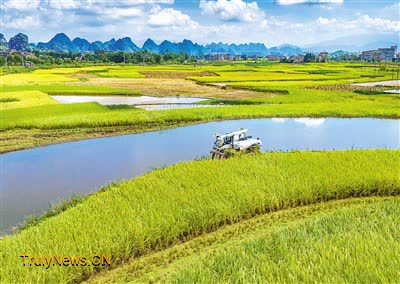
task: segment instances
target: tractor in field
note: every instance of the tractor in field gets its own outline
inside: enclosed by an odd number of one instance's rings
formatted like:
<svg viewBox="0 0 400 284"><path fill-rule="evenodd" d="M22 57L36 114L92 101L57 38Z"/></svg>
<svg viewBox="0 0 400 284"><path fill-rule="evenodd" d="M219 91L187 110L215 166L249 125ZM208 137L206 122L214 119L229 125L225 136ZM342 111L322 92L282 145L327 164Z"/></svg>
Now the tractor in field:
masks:
<svg viewBox="0 0 400 284"><path fill-rule="evenodd" d="M211 159L225 159L235 155L235 152L250 153L257 149L262 145L262 141L258 138L256 139L246 135L248 129L240 129L239 131L223 134L225 135L216 134L216 140L214 144L213 148L211 152Z"/></svg>

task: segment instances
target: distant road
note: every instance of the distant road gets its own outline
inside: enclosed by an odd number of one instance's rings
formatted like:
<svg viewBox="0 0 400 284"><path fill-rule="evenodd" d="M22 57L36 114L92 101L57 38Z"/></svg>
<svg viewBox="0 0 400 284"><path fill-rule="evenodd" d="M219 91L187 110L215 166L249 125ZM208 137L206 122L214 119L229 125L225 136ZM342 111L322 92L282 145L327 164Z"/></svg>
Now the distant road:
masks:
<svg viewBox="0 0 400 284"><path fill-rule="evenodd" d="M381 86L395 86L400 87L400 80L392 80L388 81L383 81L375 82L357 83L352 84L350 85L356 86L360 86L371 87L380 85Z"/></svg>

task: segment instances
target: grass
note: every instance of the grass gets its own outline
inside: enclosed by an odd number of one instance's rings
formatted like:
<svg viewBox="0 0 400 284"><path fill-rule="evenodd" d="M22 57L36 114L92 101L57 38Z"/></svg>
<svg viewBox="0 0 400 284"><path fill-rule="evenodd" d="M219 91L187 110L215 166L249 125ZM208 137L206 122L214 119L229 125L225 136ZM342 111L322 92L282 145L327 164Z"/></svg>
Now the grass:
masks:
<svg viewBox="0 0 400 284"><path fill-rule="evenodd" d="M249 100L244 99L242 100L235 100L217 99L208 99L210 100L205 100L197 103L195 104L208 105L257 105L265 103L263 101Z"/></svg>
<svg viewBox="0 0 400 284"><path fill-rule="evenodd" d="M359 94L368 95L386 95L388 94L382 91L376 90L355 90L354 92Z"/></svg>
<svg viewBox="0 0 400 284"><path fill-rule="evenodd" d="M73 195L69 200L63 201L57 204L53 204L49 210L43 214L39 216L30 215L22 224L15 228L13 228L13 234L17 234L24 230L37 225L42 222L49 218L53 217L69 209L74 207L78 204L83 202L87 196Z"/></svg>
<svg viewBox="0 0 400 284"><path fill-rule="evenodd" d="M0 92L0 104L1 110L20 108L26 108L35 106L48 105L53 105L58 103L50 97L45 93L38 91L20 91L18 92Z"/></svg>
<svg viewBox="0 0 400 284"><path fill-rule="evenodd" d="M46 106L42 106L23 109L7 110L2 111L3 121L0 130L27 129L68 129L89 128L113 126L134 126L158 125L162 126L175 125L181 123L190 123L224 119L274 117L298 117L302 116L317 117L383 117L396 118L400 117L396 103L390 104L380 103L373 100L366 100L357 104L341 102L323 103L302 103L302 110L294 103L279 104L233 105L228 107L218 108L186 109L180 109L161 111L149 111L133 109L112 109L101 106L95 103Z"/></svg>
<svg viewBox="0 0 400 284"><path fill-rule="evenodd" d="M20 99L16 98L2 97L4 98L0 98L0 103L6 103L20 101L18 100Z"/></svg>
<svg viewBox="0 0 400 284"><path fill-rule="evenodd" d="M223 226L217 230L164 250L153 252L137 258L133 258L117 268L99 273L87 281L91 283L125 283L129 282L144 283L166 283L182 282L187 283L254 282L255 278L259 282L313 282L316 278L320 282L351 282L360 282L358 275L362 275L364 282L376 282L383 279L391 283L389 276L398 273L398 267L393 267L398 259L387 251L399 247L399 242L392 239L398 235L397 227L399 222L397 213L400 206L400 197L373 197L371 198L356 198L322 203L288 209L262 215L230 225ZM336 245L344 242L357 245L352 249L342 249ZM378 258L388 266L369 267ZM381 247L385 249L382 257L376 250ZM359 235L369 237L366 243ZM282 239L288 242L282 244ZM330 250L324 251L324 246ZM276 246L280 241L281 247ZM362 247L369 244L368 248ZM353 260L349 261L350 256ZM366 258L369 262L365 263Z"/></svg>
<svg viewBox="0 0 400 284"><path fill-rule="evenodd" d="M12 92L35 91L39 91L45 93L49 95L129 95L133 96L142 94L138 91L127 89L114 88L106 86L92 86L70 85L65 85L54 84L50 85L43 85L21 86L3 86L3 92Z"/></svg>
<svg viewBox="0 0 400 284"><path fill-rule="evenodd" d="M134 256L138 256L167 247L217 229L221 226L238 222L261 214L300 206L353 197L380 196L398 195L400 191L400 180L398 175L400 162L399 151L387 150L365 151L270 153L240 157L222 161L204 160L178 164L168 168L155 171L133 180L111 186L106 190L90 196L74 207L44 221L13 236L7 236L0 241L2 264L1 282L66 282L83 280L97 271L93 266L77 267L53 267L46 269L22 266L19 254L24 253L34 255L91 255L99 252L112 255L114 266Z"/></svg>

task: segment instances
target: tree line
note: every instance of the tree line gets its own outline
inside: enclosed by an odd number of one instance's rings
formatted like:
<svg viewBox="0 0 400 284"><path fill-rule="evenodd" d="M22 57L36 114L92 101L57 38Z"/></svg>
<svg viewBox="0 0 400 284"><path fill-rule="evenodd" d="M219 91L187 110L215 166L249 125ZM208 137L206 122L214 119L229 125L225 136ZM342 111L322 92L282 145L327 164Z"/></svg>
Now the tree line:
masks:
<svg viewBox="0 0 400 284"><path fill-rule="evenodd" d="M128 53L120 51L114 52L100 50L92 53L70 52L61 52L49 51L45 52L36 50L29 54L8 54L0 57L0 66L20 66L28 63L32 63L36 65L54 65L71 64L79 62L104 63L117 63L144 64L148 65L155 64L172 64L195 63L199 59L198 57L189 55L182 52L178 53L173 53L168 51L164 54L159 54L146 51L148 50L143 50L132 53Z"/></svg>

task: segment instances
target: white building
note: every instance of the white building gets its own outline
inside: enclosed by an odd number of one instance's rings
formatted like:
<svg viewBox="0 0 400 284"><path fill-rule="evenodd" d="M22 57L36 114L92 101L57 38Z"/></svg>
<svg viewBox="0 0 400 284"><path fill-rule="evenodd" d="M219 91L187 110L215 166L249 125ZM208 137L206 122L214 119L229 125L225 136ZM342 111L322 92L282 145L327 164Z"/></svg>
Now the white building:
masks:
<svg viewBox="0 0 400 284"><path fill-rule="evenodd" d="M396 59L397 49L397 45L393 46L389 47L391 48L378 48L377 50L373 50L363 51L361 55L361 59L367 61L392 61L395 57Z"/></svg>

